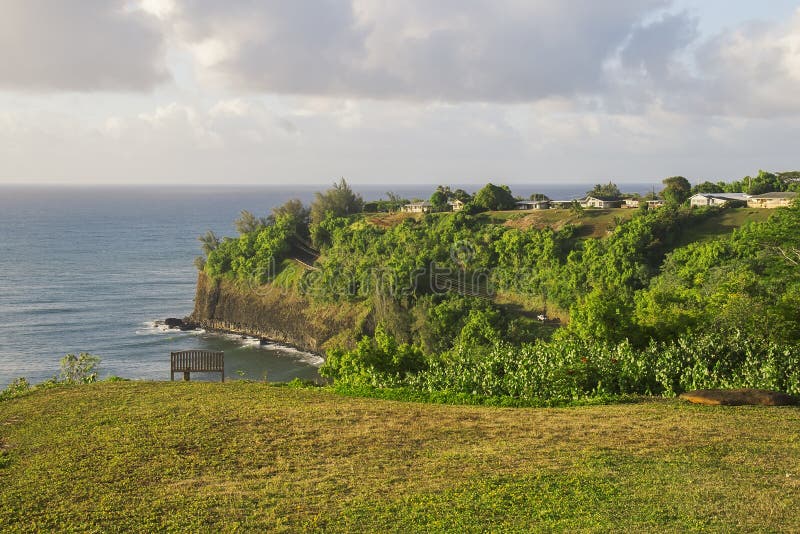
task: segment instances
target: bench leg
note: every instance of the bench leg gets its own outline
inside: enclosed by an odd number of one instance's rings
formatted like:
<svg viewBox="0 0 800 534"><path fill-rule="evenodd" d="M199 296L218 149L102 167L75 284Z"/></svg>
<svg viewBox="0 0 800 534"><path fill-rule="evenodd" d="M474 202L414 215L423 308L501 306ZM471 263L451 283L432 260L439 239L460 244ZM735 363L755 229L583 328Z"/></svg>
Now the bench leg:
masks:
<svg viewBox="0 0 800 534"><path fill-rule="evenodd" d="M224 375L224 371L221 371L221 382L223 382L224 384L225 379Z"/></svg>
<svg viewBox="0 0 800 534"><path fill-rule="evenodd" d="M171 371L171 381L174 381L174 371Z"/></svg>
<svg viewBox="0 0 800 534"><path fill-rule="evenodd" d="M186 371L183 374L183 380L186 381L190 381L190 372Z"/></svg>

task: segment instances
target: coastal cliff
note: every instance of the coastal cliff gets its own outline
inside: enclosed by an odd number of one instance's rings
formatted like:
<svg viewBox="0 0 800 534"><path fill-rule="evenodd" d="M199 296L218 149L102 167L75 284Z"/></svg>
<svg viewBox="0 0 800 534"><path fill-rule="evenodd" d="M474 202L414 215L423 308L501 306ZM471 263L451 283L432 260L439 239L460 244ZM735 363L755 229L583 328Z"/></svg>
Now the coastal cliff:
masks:
<svg viewBox="0 0 800 534"><path fill-rule="evenodd" d="M269 284L252 288L221 278L212 278L201 271L198 276L194 310L186 320L205 329L230 332L257 337L291 345L310 352L321 353L333 346L347 346L372 330L370 309L362 304L337 303L333 304L321 304L310 300L292 290L276 287Z"/></svg>

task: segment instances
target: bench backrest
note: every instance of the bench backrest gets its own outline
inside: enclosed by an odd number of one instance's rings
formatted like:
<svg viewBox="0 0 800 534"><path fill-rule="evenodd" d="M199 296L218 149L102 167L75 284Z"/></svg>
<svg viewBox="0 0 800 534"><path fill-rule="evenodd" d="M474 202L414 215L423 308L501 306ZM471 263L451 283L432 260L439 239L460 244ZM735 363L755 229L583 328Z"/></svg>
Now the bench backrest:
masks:
<svg viewBox="0 0 800 534"><path fill-rule="evenodd" d="M179 351L171 352L171 371L176 372L224 372L224 352L220 351L196 350Z"/></svg>

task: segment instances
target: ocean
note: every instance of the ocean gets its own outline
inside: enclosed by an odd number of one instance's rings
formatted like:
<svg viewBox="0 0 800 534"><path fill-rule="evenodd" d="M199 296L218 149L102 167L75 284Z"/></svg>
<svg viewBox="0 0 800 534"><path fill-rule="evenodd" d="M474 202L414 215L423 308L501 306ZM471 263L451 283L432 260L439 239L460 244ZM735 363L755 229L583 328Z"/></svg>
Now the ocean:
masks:
<svg viewBox="0 0 800 534"><path fill-rule="evenodd" d="M118 376L131 379L169 380L169 351L197 348L226 351L226 377L276 381L317 378L322 357L274 344L260 345L257 340L199 332L181 332L157 328L154 321L170 317L184 317L192 311L196 276L193 258L201 253L197 237L210 229L219 235L235 235L233 222L243 208L261 216L293 197L310 203L314 192L325 187L205 187L201 186L127 187L38 187L0 186L0 389L19 376L37 383L59 374L61 358L67 353L89 352L100 357L99 377ZM525 195L540 191L554 198L572 198L591 188L585 184L513 186L514 193ZM367 199L385 198L388 190L410 197L428 198L434 186L407 186L353 187ZM625 191L647 192L651 183L623 187Z"/></svg>

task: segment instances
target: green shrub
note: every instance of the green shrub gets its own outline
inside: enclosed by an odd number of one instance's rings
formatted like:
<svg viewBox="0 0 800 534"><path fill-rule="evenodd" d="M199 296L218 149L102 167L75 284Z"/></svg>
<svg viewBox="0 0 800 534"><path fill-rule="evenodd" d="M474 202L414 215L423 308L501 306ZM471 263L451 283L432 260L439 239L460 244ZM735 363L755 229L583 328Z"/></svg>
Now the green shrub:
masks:
<svg viewBox="0 0 800 534"><path fill-rule="evenodd" d="M96 381L97 377L97 373L96 369L100 361L100 358L91 354L82 352L77 356L71 353L64 356L61 361L61 371L60 378L62 382L70 384L79 383L92 383Z"/></svg>

